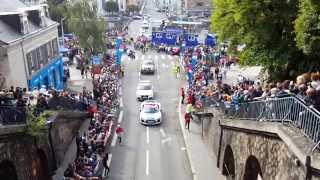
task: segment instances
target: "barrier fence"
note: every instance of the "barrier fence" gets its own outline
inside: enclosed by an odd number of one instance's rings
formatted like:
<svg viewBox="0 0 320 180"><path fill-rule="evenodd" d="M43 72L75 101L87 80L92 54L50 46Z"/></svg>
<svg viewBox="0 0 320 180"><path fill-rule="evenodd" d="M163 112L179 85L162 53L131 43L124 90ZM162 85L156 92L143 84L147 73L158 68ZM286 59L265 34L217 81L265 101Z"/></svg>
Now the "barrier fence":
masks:
<svg viewBox="0 0 320 180"><path fill-rule="evenodd" d="M7 106L0 106L0 124L4 125L17 124L21 124L26 123L27 117L27 111L25 107Z"/></svg>
<svg viewBox="0 0 320 180"><path fill-rule="evenodd" d="M316 144L315 149L320 143L320 113L315 109L304 104L299 98L292 96L288 97L276 97L268 98L264 100L260 100L238 104L233 104L228 102L220 103L218 105L223 112L228 116L233 118L244 119L249 119L259 121L268 121L284 123L289 123L298 128L308 137Z"/></svg>

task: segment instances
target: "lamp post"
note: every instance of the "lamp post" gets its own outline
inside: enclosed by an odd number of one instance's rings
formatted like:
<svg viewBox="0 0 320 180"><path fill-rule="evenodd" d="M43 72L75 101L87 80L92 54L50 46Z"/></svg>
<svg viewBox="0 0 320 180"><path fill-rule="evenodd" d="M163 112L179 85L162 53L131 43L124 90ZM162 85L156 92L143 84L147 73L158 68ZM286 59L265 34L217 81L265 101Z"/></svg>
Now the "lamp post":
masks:
<svg viewBox="0 0 320 180"><path fill-rule="evenodd" d="M62 44L64 47L64 28L63 21L67 18L65 17L61 19L60 22L61 29L62 39Z"/></svg>

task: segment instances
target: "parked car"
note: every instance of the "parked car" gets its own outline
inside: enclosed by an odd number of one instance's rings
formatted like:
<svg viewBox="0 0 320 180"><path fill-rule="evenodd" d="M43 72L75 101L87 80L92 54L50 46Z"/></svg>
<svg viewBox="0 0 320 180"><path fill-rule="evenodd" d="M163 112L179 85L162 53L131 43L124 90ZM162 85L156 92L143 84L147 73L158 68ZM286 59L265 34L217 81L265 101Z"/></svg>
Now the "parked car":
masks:
<svg viewBox="0 0 320 180"><path fill-rule="evenodd" d="M147 100L142 103L140 107L140 113L139 120L141 124L146 125L156 125L161 123L162 122L162 118L161 105L160 103L154 100Z"/></svg>

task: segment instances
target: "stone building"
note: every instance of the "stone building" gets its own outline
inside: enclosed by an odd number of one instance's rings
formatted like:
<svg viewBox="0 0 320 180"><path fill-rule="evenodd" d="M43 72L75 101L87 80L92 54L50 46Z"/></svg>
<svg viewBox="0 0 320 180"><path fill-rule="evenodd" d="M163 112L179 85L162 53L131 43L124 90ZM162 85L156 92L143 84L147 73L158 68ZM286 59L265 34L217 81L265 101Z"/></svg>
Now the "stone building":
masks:
<svg viewBox="0 0 320 180"><path fill-rule="evenodd" d="M184 7L184 8L189 16L195 16L193 15L202 16L206 16L210 13L212 0L185 0L183 1Z"/></svg>
<svg viewBox="0 0 320 180"><path fill-rule="evenodd" d="M0 82L4 87L17 86L32 89L43 85L50 86L56 89L63 89L63 63L61 57L59 56L58 39L58 23L53 21L48 17L47 6L39 1L32 0L32 3L26 0L25 1L13 0L2 0L0 8L0 77Z"/></svg>

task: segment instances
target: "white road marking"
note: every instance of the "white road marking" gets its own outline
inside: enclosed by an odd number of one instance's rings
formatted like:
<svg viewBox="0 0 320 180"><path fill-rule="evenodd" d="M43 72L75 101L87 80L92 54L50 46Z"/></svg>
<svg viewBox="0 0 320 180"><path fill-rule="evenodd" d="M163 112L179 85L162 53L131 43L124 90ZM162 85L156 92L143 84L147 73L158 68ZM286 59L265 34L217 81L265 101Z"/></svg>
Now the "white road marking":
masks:
<svg viewBox="0 0 320 180"><path fill-rule="evenodd" d="M165 59L165 56L163 55L160 56L162 57L160 58Z"/></svg>
<svg viewBox="0 0 320 180"><path fill-rule="evenodd" d="M146 55L142 55L141 58L141 60L144 60L145 56Z"/></svg>
<svg viewBox="0 0 320 180"><path fill-rule="evenodd" d="M121 107L125 106L123 104L123 98L121 96L120 101L120 107Z"/></svg>
<svg viewBox="0 0 320 180"><path fill-rule="evenodd" d="M117 135L115 132L111 143L111 147L115 147L116 145L117 139Z"/></svg>
<svg viewBox="0 0 320 180"><path fill-rule="evenodd" d="M152 58L151 57L151 55L148 55L148 59Z"/></svg>
<svg viewBox="0 0 320 180"><path fill-rule="evenodd" d="M155 54L155 59L158 60L160 58L156 55Z"/></svg>
<svg viewBox="0 0 320 180"><path fill-rule="evenodd" d="M141 80L141 74L140 70L138 74L139 80Z"/></svg>
<svg viewBox="0 0 320 180"><path fill-rule="evenodd" d="M186 147L181 147L180 149L183 151L187 150L186 149Z"/></svg>
<svg viewBox="0 0 320 180"><path fill-rule="evenodd" d="M157 79L160 80L160 75L159 76L158 74Z"/></svg>
<svg viewBox="0 0 320 180"><path fill-rule="evenodd" d="M149 135L149 127L147 127L147 140L146 138L147 143L148 145L150 140Z"/></svg>
<svg viewBox="0 0 320 180"><path fill-rule="evenodd" d="M170 59L171 61L172 57L171 55L170 55L168 55L168 59Z"/></svg>
<svg viewBox="0 0 320 180"><path fill-rule="evenodd" d="M121 111L120 112L118 119L118 123L121 123L123 119L123 110Z"/></svg>
<svg viewBox="0 0 320 180"><path fill-rule="evenodd" d="M172 61L171 60L171 65L174 66L176 64Z"/></svg>
<svg viewBox="0 0 320 180"><path fill-rule="evenodd" d="M165 138L166 136L166 135L165 131L161 128L160 127L160 132L162 137Z"/></svg>
<svg viewBox="0 0 320 180"><path fill-rule="evenodd" d="M146 174L148 177L149 173L149 150L146 150Z"/></svg>
<svg viewBox="0 0 320 180"><path fill-rule="evenodd" d="M108 167L110 167L112 158L112 154L110 152L107 163Z"/></svg>
<svg viewBox="0 0 320 180"><path fill-rule="evenodd" d="M171 141L171 137L168 137L168 138L161 140L162 145L163 144L167 142Z"/></svg>

